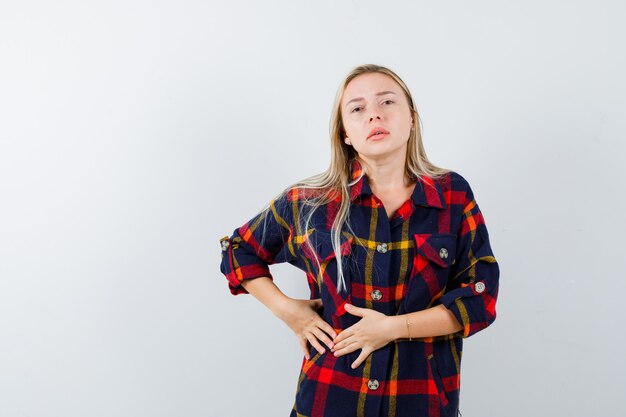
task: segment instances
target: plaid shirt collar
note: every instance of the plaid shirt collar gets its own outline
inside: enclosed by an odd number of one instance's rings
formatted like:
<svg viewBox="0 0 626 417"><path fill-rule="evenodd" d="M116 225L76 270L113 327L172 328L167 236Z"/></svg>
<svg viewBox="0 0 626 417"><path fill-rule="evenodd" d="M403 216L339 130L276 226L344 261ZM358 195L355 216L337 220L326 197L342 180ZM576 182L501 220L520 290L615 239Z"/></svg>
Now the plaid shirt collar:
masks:
<svg viewBox="0 0 626 417"><path fill-rule="evenodd" d="M445 199L441 185L426 175L422 175L420 180L416 185L412 194L411 198L415 205L439 208L441 209L446 208L446 204ZM350 161L351 167L350 173L351 183L361 177L357 182L350 186L350 196L352 202L358 197L368 196L373 194L366 175L362 175L363 171L363 166L357 158Z"/></svg>

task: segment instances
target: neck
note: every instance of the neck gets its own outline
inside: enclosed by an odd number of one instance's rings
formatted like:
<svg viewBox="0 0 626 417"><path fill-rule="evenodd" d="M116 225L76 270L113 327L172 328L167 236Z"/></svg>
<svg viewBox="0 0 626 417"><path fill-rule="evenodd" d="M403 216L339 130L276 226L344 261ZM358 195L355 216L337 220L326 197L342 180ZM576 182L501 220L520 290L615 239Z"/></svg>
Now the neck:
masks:
<svg viewBox="0 0 626 417"><path fill-rule="evenodd" d="M379 190L392 190L403 189L410 186L412 182L405 172L406 155L391 157L383 159L374 159L361 157L359 158L362 163L370 185Z"/></svg>

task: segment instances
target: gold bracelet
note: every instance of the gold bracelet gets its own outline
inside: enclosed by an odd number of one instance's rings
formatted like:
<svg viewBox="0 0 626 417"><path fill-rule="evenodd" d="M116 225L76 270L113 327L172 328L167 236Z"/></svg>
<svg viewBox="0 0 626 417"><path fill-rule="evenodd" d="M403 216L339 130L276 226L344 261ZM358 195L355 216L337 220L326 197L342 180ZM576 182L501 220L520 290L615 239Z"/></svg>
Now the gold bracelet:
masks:
<svg viewBox="0 0 626 417"><path fill-rule="evenodd" d="M412 341L412 339L410 335L410 331L409 326L410 324L409 319L407 314L406 320L407 328L407 332L409 336L409 340Z"/></svg>

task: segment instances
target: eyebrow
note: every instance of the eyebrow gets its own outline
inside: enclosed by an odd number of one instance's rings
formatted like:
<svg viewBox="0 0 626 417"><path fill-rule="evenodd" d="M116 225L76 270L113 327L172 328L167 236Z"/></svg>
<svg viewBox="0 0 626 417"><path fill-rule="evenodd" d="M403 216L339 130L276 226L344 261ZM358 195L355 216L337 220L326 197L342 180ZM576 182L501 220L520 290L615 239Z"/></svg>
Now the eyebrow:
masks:
<svg viewBox="0 0 626 417"><path fill-rule="evenodd" d="M376 96L380 96L388 94L393 94L395 95L396 93L392 91L384 91L376 93ZM364 100L364 98L362 97L358 97L353 99L352 99L346 103L344 107L347 107L351 102Z"/></svg>

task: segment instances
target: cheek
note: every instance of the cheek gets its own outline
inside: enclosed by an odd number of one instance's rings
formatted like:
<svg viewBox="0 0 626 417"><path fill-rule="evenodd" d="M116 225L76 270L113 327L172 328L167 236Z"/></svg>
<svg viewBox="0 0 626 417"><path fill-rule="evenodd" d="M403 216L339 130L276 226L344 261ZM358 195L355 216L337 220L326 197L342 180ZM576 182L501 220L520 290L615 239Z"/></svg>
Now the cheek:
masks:
<svg viewBox="0 0 626 417"><path fill-rule="evenodd" d="M348 137L355 136L359 134L359 130L357 125L352 121L344 121L344 127L346 134Z"/></svg>
<svg viewBox="0 0 626 417"><path fill-rule="evenodd" d="M401 121L397 124L399 125L399 129L403 134L403 135L408 137L409 133L410 134L411 129L410 120L409 122L403 121Z"/></svg>
<svg viewBox="0 0 626 417"><path fill-rule="evenodd" d="M403 137L406 133L407 136L410 132L411 128L410 116L403 117L405 116L403 115L397 115L394 119L393 123L396 127L397 131L402 133Z"/></svg>

